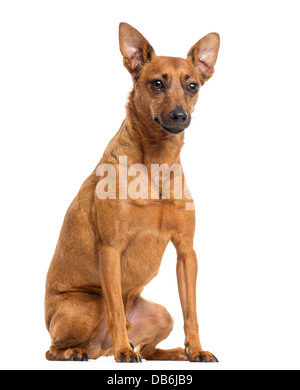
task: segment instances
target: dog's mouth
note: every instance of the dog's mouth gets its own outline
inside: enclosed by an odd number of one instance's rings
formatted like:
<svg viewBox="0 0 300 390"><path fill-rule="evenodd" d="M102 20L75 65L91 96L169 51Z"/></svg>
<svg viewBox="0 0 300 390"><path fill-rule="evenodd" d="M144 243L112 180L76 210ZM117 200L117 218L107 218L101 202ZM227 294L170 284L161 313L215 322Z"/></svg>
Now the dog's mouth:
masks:
<svg viewBox="0 0 300 390"><path fill-rule="evenodd" d="M179 134L185 130L185 128L170 128L165 126L161 123L157 117L154 120L155 122L161 126L164 131L168 134L175 135Z"/></svg>

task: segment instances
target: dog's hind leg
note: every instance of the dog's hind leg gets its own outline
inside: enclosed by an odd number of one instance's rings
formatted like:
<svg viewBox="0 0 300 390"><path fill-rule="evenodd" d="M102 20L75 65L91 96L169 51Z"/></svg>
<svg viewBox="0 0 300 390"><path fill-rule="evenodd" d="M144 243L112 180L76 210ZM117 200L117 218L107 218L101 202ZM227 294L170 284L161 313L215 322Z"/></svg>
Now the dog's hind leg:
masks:
<svg viewBox="0 0 300 390"><path fill-rule="evenodd" d="M138 350L142 358L149 360L187 360L185 353L183 348L166 349L168 350L156 348L157 344L168 337L173 328L173 319L166 309L161 305L139 298L130 310L127 316L128 321L132 324L132 328L128 334L129 339Z"/></svg>
<svg viewBox="0 0 300 390"><path fill-rule="evenodd" d="M65 360L82 361L97 357L100 353L100 346L105 336L105 332L101 333L101 323L105 329L106 310L103 297L97 294L91 294L85 293L73 292L55 296L48 300L48 304L46 308L46 312L49 316L46 320L51 338L51 345L49 351L45 352L47 360Z"/></svg>

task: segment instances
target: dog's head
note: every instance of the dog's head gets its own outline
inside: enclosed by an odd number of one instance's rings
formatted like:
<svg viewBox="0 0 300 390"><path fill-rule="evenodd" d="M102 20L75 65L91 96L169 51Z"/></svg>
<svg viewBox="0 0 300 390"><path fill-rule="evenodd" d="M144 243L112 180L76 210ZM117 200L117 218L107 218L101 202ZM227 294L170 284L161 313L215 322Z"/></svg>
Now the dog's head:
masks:
<svg viewBox="0 0 300 390"><path fill-rule="evenodd" d="M132 76L134 83L132 98L138 118L144 124L151 125L152 131L164 131L169 134L179 134L188 127L191 121L191 115L197 100L200 87L213 75L219 48L220 41L218 33L208 34L197 42L189 51L186 59L173 57L156 56L154 50L148 41L135 29L127 23L121 23L119 30L120 49L123 56L123 63Z"/></svg>

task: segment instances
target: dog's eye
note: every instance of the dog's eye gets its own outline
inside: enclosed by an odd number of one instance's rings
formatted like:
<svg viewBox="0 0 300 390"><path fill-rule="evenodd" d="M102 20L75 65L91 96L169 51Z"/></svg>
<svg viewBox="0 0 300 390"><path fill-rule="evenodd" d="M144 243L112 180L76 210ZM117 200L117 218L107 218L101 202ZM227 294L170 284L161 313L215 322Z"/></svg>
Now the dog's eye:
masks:
<svg viewBox="0 0 300 390"><path fill-rule="evenodd" d="M190 92L195 93L197 92L199 87L197 83L190 83L189 85L188 83L187 90Z"/></svg>
<svg viewBox="0 0 300 390"><path fill-rule="evenodd" d="M152 88L156 90L163 90L165 88L164 83L160 80L156 79L158 80L153 80L151 83Z"/></svg>

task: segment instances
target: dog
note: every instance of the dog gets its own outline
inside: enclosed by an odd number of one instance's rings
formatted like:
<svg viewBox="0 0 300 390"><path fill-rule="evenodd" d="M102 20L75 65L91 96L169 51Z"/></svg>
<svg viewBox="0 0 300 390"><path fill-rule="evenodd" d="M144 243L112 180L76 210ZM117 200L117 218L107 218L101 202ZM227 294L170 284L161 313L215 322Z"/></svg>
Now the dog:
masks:
<svg viewBox="0 0 300 390"><path fill-rule="evenodd" d="M175 196L174 188L166 195L163 188L164 180L160 177L157 181L155 197L149 189L143 192L144 196L128 196L129 187L133 184L133 176L126 176L127 184L123 179L121 189L121 172L124 168L124 161L128 167L138 167L148 181L151 167L164 165L181 167L180 154L184 139L184 130L189 126L200 88L213 74L220 43L219 35L215 33L208 34L191 47L186 58L157 56L149 42L134 28L126 23L119 23L119 43L124 65L131 75L133 84L126 109L126 117L117 133L108 145L98 166L83 184L66 213L54 255L47 274L45 301L45 322L51 337L51 345L45 356L49 360L84 360L113 355L116 362L140 362L144 360L185 360L203 362L217 362L217 358L211 353L203 350L200 342L196 309L196 292L197 260L193 245L195 226L195 214L191 197L185 194L180 198ZM166 246L171 241L177 250L177 280L184 321L185 346L167 350L155 347L169 335L173 327L173 319L163 306L141 298L142 289L157 275ZM170 174L170 185L174 187L177 175L174 170ZM107 168L112 168L112 175Z"/></svg>

